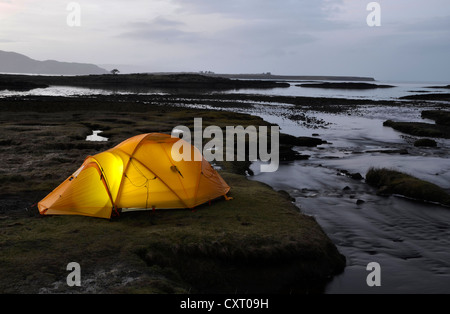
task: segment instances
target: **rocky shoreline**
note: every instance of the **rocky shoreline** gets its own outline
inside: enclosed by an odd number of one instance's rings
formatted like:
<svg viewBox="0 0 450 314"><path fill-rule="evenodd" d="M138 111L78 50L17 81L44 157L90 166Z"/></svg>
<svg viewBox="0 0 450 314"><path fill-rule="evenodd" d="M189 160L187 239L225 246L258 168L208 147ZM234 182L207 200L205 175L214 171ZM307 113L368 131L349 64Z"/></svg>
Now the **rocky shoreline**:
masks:
<svg viewBox="0 0 450 314"><path fill-rule="evenodd" d="M27 81L5 80L0 80L0 92L1 90L20 91L27 91L32 90L38 88L45 88L49 87L48 85L40 83L36 83Z"/></svg>

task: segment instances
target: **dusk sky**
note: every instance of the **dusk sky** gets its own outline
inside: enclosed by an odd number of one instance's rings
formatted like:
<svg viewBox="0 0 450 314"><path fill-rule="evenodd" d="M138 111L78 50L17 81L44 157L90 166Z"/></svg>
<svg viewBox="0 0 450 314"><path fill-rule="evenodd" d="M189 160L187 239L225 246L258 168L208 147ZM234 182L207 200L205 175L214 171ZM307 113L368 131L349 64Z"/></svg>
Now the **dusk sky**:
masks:
<svg viewBox="0 0 450 314"><path fill-rule="evenodd" d="M369 0L153 0L85 0L73 1L51 0L0 0L0 50L17 52L38 60L52 59L62 61L92 63L102 66L109 70L116 67L123 72L194 71L213 71L217 73L255 73L270 72L274 74L371 76L379 80L429 81L450 82L450 2L446 0L379 0L381 25L370 27L366 22ZM68 11L68 4L72 2L79 5L79 26L69 26L67 21L68 15L76 13L74 9Z"/></svg>

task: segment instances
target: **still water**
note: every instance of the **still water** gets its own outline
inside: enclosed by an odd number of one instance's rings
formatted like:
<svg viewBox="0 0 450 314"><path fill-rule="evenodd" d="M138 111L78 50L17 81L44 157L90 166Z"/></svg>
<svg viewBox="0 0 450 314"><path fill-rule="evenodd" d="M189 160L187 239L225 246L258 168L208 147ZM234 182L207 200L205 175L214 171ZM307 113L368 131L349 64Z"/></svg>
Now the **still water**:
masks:
<svg viewBox="0 0 450 314"><path fill-rule="evenodd" d="M362 90L348 89L329 89L296 86L303 82L289 82L291 86L287 88L278 88L267 90L244 90L230 91L228 92L245 93L255 93L271 95L293 96L314 97L337 98L362 99L383 100L390 100L405 96L426 93L444 93L448 92L448 89L433 88L430 87L441 86L445 86L449 83L438 82L399 82L385 81L377 82L369 82L370 84L383 85L390 85L395 87L389 88L382 88Z"/></svg>

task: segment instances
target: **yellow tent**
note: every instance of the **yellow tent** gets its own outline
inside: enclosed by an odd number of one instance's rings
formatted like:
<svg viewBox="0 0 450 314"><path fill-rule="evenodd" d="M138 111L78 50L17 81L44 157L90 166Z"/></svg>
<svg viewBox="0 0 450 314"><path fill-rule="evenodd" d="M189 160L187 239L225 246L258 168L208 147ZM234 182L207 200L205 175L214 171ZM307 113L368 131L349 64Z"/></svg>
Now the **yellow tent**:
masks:
<svg viewBox="0 0 450 314"><path fill-rule="evenodd" d="M199 154L198 150L189 144L192 152L191 161L174 161L172 154L172 147L176 142L184 140L165 134L153 133L135 136L128 139L111 149L93 156L87 157L81 167L76 171L46 197L38 203L39 213L46 215L81 215L106 218L119 211L150 209L183 208L192 208L221 196L226 196L230 188L213 167L200 154L200 161L195 161L194 154Z"/></svg>

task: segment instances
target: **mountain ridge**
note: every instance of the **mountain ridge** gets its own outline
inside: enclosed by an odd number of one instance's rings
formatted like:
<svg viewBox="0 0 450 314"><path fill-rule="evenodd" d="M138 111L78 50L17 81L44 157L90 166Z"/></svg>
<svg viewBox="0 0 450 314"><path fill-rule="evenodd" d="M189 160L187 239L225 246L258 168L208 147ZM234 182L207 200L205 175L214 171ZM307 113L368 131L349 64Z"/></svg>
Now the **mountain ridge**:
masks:
<svg viewBox="0 0 450 314"><path fill-rule="evenodd" d="M0 72L7 73L36 74L59 75L78 75L101 74L106 74L108 71L96 65L87 63L68 62L64 62L53 60L49 60L39 61L22 54L14 52L0 50Z"/></svg>

